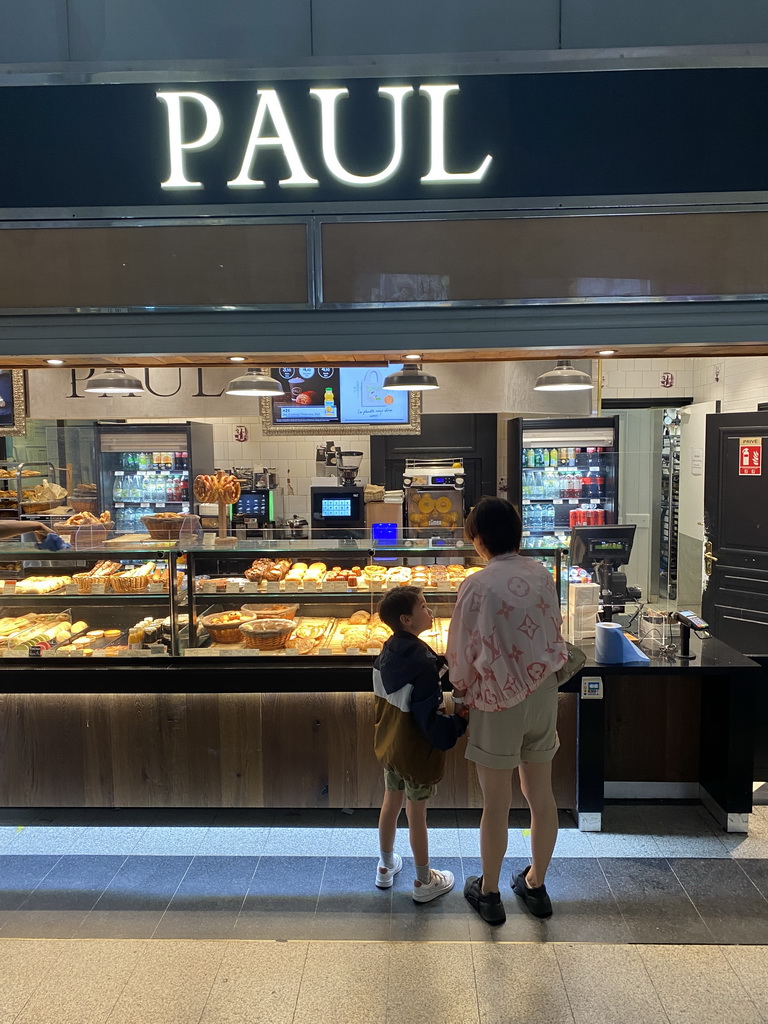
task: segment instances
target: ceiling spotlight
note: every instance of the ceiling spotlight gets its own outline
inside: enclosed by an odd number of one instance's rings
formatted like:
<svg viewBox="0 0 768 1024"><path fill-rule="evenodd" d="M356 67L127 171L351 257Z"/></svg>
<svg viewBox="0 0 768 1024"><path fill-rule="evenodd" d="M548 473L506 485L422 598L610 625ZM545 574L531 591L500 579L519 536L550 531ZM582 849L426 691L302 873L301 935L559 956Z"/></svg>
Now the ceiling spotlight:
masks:
<svg viewBox="0 0 768 1024"><path fill-rule="evenodd" d="M545 391L566 391L587 390L593 387L591 377L585 372L575 369L568 360L560 360L554 369L539 375L534 386L534 390Z"/></svg>
<svg viewBox="0 0 768 1024"><path fill-rule="evenodd" d="M130 376L122 368L110 368L98 372L86 382L84 389L86 393L105 394L127 394L144 392L145 388L142 382L138 377Z"/></svg>
<svg viewBox="0 0 768 1024"><path fill-rule="evenodd" d="M425 373L415 364L404 365L401 370L388 375L383 382L383 388L388 390L411 391L418 391L431 390L439 388L437 378L432 375Z"/></svg>
<svg viewBox="0 0 768 1024"><path fill-rule="evenodd" d="M45 359L46 363L53 366L59 366L64 365L64 360L55 358Z"/></svg>
<svg viewBox="0 0 768 1024"><path fill-rule="evenodd" d="M246 373L231 380L226 388L226 394L238 396L257 397L274 397L284 395L284 391L279 381L275 379L263 368L250 368Z"/></svg>
<svg viewBox="0 0 768 1024"><path fill-rule="evenodd" d="M611 356L615 354L616 354L616 350L602 350L598 351L598 356Z"/></svg>
<svg viewBox="0 0 768 1024"><path fill-rule="evenodd" d="M245 361L245 357L237 356L232 356L228 357L229 361L236 362L243 362Z"/></svg>
<svg viewBox="0 0 768 1024"><path fill-rule="evenodd" d="M404 356L404 360L413 361L417 361L421 360L421 354L408 354Z"/></svg>

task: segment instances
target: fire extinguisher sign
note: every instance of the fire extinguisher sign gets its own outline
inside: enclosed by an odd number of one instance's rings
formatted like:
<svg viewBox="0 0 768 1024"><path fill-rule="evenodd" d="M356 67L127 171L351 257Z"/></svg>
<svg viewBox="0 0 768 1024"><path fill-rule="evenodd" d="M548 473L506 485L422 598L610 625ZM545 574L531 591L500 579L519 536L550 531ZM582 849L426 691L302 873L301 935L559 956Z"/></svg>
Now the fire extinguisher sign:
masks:
<svg viewBox="0 0 768 1024"><path fill-rule="evenodd" d="M762 437L743 437L739 439L739 475L760 476L762 471Z"/></svg>

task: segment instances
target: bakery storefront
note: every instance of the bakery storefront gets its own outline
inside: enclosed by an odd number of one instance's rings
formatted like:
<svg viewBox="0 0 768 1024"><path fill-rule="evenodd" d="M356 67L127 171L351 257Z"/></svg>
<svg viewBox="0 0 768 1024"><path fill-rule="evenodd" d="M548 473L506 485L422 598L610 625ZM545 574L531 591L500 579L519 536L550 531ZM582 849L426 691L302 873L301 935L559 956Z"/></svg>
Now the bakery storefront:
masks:
<svg viewBox="0 0 768 1024"><path fill-rule="evenodd" d="M374 806L381 783L371 749L371 660L387 635L374 613L382 589L408 579L424 586L437 617L431 644L443 647L458 586L479 564L460 531L467 504L498 487L500 458L531 454L531 473L580 480L570 497L618 524L618 504L610 505L611 444L589 432L610 429L589 398L557 398L549 409L508 398L536 358L590 360L602 349L693 356L728 321L728 342L761 354L765 212L718 208L713 196L757 188L759 148L725 112L723 92L754 108L760 69L692 69L451 75L447 68L431 76L406 72L384 79L346 72L139 81L96 75L90 84L18 82L0 91L4 142L17 157L3 172L0 244L5 455L0 474L3 515L50 522L70 547L39 551L33 535L1 545L0 637L3 643L3 806ZM665 722L682 733L693 705L700 725L673 764L651 743L659 781L699 784L732 828L747 814L749 767L741 757L755 667L716 641L699 639L697 666L655 660L643 669L596 672L636 714L658 715L658 705L637 708L637 679L653 676L666 691ZM599 827L604 778L621 760L602 701L576 683L562 697L556 788L559 806L577 809L583 827ZM524 553L545 560L568 599L567 536L537 510ZM573 418L573 430L559 447L510 440L507 411ZM437 801L447 806L478 806L480 793L463 757L454 757ZM422 396L382 388L411 354L427 376L440 375L440 391ZM725 685L734 696L726 716L712 698ZM444 432L466 424L465 442ZM711 110L723 110L713 142ZM693 213L689 196L707 196Z"/></svg>

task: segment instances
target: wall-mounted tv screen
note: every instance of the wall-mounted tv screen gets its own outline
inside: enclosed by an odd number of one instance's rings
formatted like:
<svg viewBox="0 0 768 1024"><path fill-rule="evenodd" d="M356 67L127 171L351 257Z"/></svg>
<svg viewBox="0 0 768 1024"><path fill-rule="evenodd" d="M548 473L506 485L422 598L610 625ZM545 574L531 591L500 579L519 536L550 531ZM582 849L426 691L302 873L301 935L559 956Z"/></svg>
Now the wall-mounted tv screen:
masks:
<svg viewBox="0 0 768 1024"><path fill-rule="evenodd" d="M275 367L270 373L283 386L283 395L266 400L269 406L269 416L265 418L266 433L279 428L295 428L296 433L325 433L327 428L347 427L349 432L363 432L372 429L383 432L389 427L399 428L399 432L408 432L414 418L412 410L420 408L408 391L387 391L382 386L387 375L401 368L400 363L385 367L355 366L329 367Z"/></svg>

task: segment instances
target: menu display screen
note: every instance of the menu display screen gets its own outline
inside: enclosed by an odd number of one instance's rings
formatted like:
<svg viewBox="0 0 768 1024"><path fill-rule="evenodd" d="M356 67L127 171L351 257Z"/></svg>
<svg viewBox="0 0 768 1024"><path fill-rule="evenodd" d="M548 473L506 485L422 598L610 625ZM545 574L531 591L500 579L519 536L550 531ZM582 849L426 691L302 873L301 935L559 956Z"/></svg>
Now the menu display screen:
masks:
<svg viewBox="0 0 768 1024"><path fill-rule="evenodd" d="M352 505L351 498L347 497L345 498L333 499L323 498L321 502L321 510L322 516L326 518L333 517L337 517L350 518L352 514Z"/></svg>
<svg viewBox="0 0 768 1024"><path fill-rule="evenodd" d="M272 398L272 421L276 424L409 424L409 393L405 391L386 391L382 384L388 374L401 369L401 364L384 367L279 367L272 370L272 376L279 380L285 395Z"/></svg>

